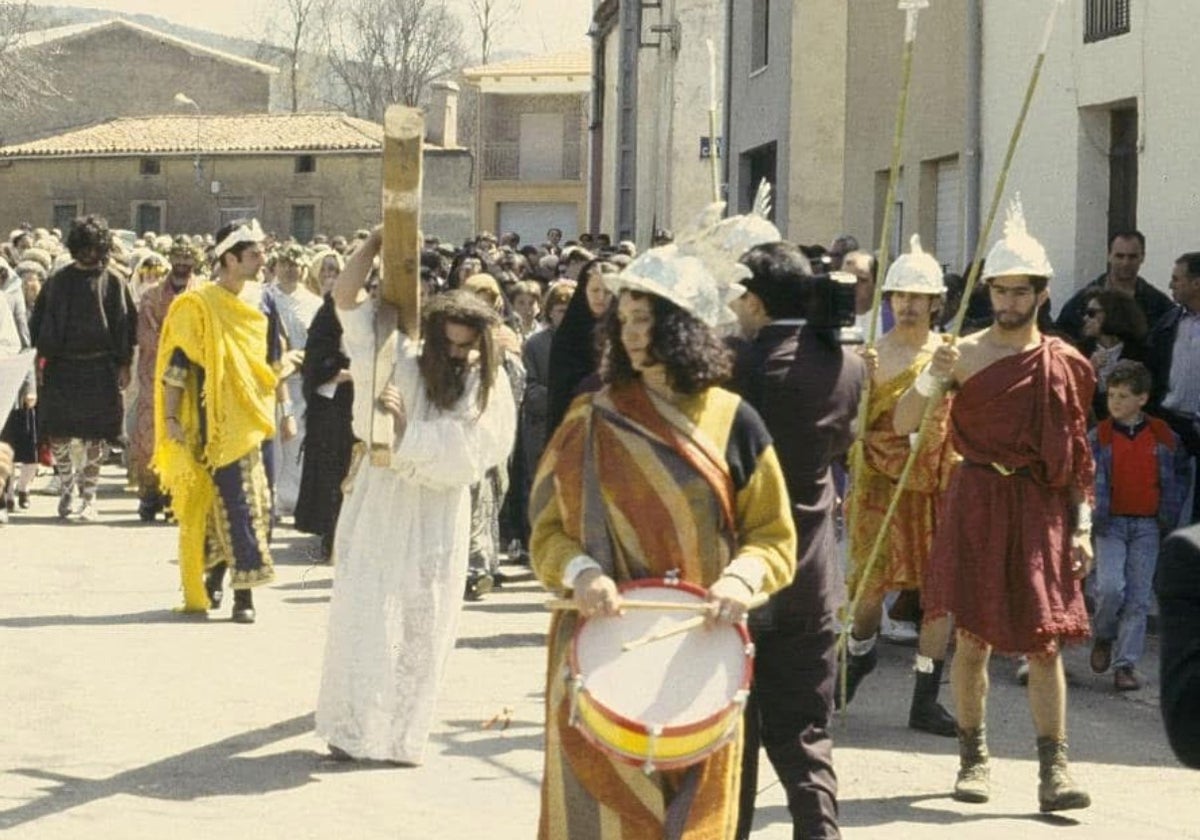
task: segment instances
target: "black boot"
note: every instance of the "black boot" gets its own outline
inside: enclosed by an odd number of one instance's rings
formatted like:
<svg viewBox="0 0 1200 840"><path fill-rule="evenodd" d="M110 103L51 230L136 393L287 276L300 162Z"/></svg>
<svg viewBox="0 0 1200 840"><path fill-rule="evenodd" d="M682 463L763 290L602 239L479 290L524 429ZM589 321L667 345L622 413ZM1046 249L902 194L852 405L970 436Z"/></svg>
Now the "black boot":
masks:
<svg viewBox="0 0 1200 840"><path fill-rule="evenodd" d="M843 701L842 692L842 682L840 673L835 688L835 695L836 707L840 710L844 709L853 699L860 683L877 665L877 648L873 646L867 653L859 655L847 654L846 661L845 697Z"/></svg>
<svg viewBox="0 0 1200 840"><path fill-rule="evenodd" d="M917 671L911 705L908 726L914 729L945 737L957 737L957 725L955 720L937 700L945 660L933 660L933 672L927 673Z"/></svg>
<svg viewBox="0 0 1200 840"><path fill-rule="evenodd" d="M223 581L227 565L226 563L222 562L210 568L206 576L205 588L210 602L210 609L219 609L223 599Z"/></svg>
<svg viewBox="0 0 1200 840"><path fill-rule="evenodd" d="M255 622L256 617L251 589L234 589L234 605L232 613L232 621L236 623L251 624Z"/></svg>
<svg viewBox="0 0 1200 840"><path fill-rule="evenodd" d="M161 495L156 492L151 492L139 499L138 512L139 517L142 522L153 522L162 508L163 504Z"/></svg>

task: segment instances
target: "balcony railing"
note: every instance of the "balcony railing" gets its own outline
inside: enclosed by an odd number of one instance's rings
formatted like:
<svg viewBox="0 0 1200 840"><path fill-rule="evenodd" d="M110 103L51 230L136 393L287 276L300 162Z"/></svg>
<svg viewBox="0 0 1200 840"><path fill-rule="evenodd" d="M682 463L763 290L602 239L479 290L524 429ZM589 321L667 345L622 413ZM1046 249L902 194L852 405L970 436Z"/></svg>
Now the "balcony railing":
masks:
<svg viewBox="0 0 1200 840"><path fill-rule="evenodd" d="M1130 32L1130 0L1086 0L1085 13L1084 42L1091 43Z"/></svg>
<svg viewBox="0 0 1200 840"><path fill-rule="evenodd" d="M521 160L520 143L516 141L488 141L483 144L482 163L482 180L526 180L521 177ZM563 145L561 168L556 172L557 178L539 178L535 180L554 180L575 181L580 180L582 172L580 154L581 146L578 141L565 141Z"/></svg>

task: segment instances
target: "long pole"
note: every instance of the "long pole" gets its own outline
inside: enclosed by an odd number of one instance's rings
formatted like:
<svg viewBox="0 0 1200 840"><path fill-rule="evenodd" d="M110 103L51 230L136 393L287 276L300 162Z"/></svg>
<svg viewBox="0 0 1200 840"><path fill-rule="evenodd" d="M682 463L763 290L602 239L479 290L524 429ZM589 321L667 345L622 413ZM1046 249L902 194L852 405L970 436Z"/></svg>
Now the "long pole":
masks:
<svg viewBox="0 0 1200 840"><path fill-rule="evenodd" d="M720 163L718 155L718 106L716 82L716 60L715 47L712 39L705 39L709 58L709 135L710 139L709 148L709 156L712 194L714 203L721 200L720 176Z"/></svg>
<svg viewBox="0 0 1200 840"><path fill-rule="evenodd" d="M998 208L1005 190L1010 169L1041 74L1058 10L1064 0L1052 0L1053 4L1016 123L1011 134L987 216L977 241L982 245L988 241ZM933 398L927 403L917 435L903 469L898 479L883 520L877 531L870 555L859 578L858 591L854 593L849 610L852 617L862 596L865 585L880 557L883 543L895 517L900 497L906 486L930 425L929 419L937 410L941 398ZM976 259L972 262L963 296L951 329L946 338L949 343L956 341L960 334L972 293L980 272L981 260ZM846 647L846 638L851 625L849 621L845 623L839 644L844 658ZM844 696L845 667L842 674Z"/></svg>
<svg viewBox="0 0 1200 840"><path fill-rule="evenodd" d="M928 0L901 0L898 7L906 13L900 89L893 135L889 173L876 265L874 289L866 340L866 350L873 353L882 299L884 278L888 262L893 211L902 158L904 132L907 116L917 24L920 10L928 5ZM851 483L861 481L864 467L864 439L866 431L872 377L868 376L863 386L857 414L857 439L851 451L850 467ZM840 651L842 661L839 673L843 697L845 696L846 662L845 629ZM851 626L856 598L843 624L846 629ZM846 517L854 517L855 511L847 508Z"/></svg>

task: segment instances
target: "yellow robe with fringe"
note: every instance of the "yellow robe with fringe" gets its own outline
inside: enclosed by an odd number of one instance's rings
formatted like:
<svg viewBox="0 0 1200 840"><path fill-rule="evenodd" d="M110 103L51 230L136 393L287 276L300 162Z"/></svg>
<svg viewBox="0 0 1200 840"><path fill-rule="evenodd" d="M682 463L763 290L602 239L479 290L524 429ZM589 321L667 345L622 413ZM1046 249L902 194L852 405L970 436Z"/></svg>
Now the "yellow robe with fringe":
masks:
<svg viewBox="0 0 1200 840"><path fill-rule="evenodd" d="M164 489L172 495L172 506L180 525L180 570L184 594L183 612L206 611L210 604L203 584L206 518L217 494L211 471L237 461L275 432L274 420L276 372L266 360L268 336L266 316L214 282L179 296L171 306L162 328L155 370L155 449L153 466L160 475ZM197 379L190 376L177 412L187 443L171 440L167 435L162 381L177 347L205 373L202 393ZM200 413L204 411L206 440L201 440Z"/></svg>

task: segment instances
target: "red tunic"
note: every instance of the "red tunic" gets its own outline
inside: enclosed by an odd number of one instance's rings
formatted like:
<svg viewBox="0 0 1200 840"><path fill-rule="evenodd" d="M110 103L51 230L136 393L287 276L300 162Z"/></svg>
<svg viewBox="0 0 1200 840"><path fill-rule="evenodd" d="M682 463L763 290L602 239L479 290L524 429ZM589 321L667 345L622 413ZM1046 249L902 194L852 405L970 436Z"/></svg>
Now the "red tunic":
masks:
<svg viewBox="0 0 1200 840"><path fill-rule="evenodd" d="M1091 364L1064 341L1044 336L1039 346L995 362L968 379L956 395L950 415L954 446L966 461L953 478L945 499L945 514L936 533L923 595L929 616L953 613L957 626L1003 653L1046 653L1055 650L1058 640L1083 640L1090 632L1080 584L1071 574L1072 488L1078 488L1090 501L1093 491L1094 465L1086 436L1086 415L1096 384ZM1006 476L991 466L993 462L1018 471Z"/></svg>

